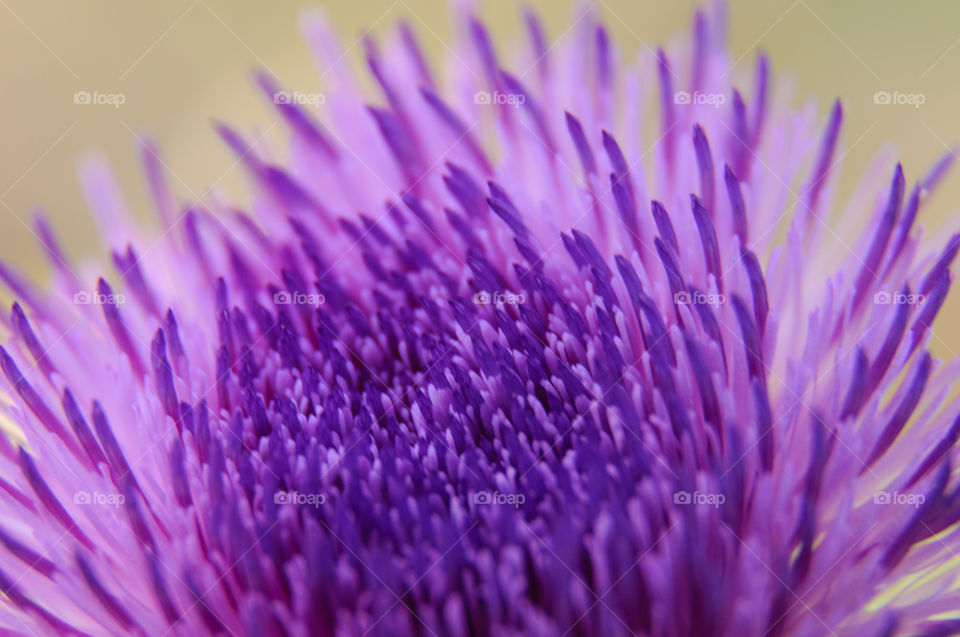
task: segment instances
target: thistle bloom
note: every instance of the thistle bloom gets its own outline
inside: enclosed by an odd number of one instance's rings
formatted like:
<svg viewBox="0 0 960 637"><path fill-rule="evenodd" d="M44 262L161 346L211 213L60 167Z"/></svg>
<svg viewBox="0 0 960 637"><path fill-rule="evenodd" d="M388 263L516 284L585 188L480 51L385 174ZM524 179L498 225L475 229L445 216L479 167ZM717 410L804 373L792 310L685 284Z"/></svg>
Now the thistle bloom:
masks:
<svg viewBox="0 0 960 637"><path fill-rule="evenodd" d="M951 472L960 423L951 393L959 372L929 355L930 327L949 289L956 237L938 254L921 250L916 221L925 199L949 166L945 160L911 184L899 165L881 157L842 207L835 193L842 111L838 102L822 124L813 105L795 112L761 55L751 78L732 71L721 9L697 15L689 43L623 61L603 26L588 14L551 47L535 17L528 15L530 50L508 66L481 23L463 13L445 81L430 68L406 25L382 50L368 41L365 55L380 105L367 106L323 17L309 15L303 29L325 73L327 93L318 118L267 74L256 79L290 130L289 160L279 161L232 128L218 127L254 185L255 197L247 213L216 202L179 202L151 145L142 147L147 179L158 213L160 231L140 234L106 168L85 164L81 177L116 270L100 278L75 272L41 217L36 230L55 270L53 285L37 290L6 266L0 274L18 300L4 325L2 413L11 434L0 441L0 626L5 634L168 635L935 635L960 633L955 566L960 493Z"/></svg>

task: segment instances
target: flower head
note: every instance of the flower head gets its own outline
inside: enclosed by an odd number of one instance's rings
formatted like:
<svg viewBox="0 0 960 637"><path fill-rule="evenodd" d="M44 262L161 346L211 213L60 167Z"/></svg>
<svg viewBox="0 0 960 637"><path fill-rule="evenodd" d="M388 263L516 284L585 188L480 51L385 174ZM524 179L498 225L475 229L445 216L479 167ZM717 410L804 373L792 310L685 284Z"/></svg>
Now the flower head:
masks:
<svg viewBox="0 0 960 637"><path fill-rule="evenodd" d="M35 290L6 265L0 276L16 296L1 354L4 417L12 433L0 441L0 627L18 634L483 635L876 635L957 632L955 570L960 493L951 472L960 425L950 394L959 373L929 355L930 327L949 289L957 236L938 254L924 253L914 227L919 211L949 164L945 159L926 176L908 179L898 164L865 176L864 195L841 207L834 188L843 111L837 102L823 123L780 102L766 58L759 57L752 79L732 72L719 16L697 14L689 43L624 63L600 22L587 14L561 42L549 46L537 19L529 15L530 52L506 65L482 23L462 14L446 82L426 63L412 30L404 26L383 51L367 42L366 60L378 93L371 107L342 65L336 39L318 14L304 19L305 35L329 77L324 95L290 92L265 73L256 79L290 130L290 158L281 162L227 125L218 130L243 164L256 193L248 211L176 197L152 145L144 143L143 158L161 229L146 234L134 227L106 168L87 164L82 177L115 269L99 279L76 273L41 217L37 229L56 274L52 287Z"/></svg>

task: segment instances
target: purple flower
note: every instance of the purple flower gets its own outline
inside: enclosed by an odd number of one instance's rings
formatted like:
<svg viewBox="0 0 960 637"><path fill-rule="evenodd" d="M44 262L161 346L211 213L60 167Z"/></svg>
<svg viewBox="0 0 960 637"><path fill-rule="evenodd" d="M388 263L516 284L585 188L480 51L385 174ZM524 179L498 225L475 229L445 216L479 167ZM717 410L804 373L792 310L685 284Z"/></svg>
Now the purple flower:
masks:
<svg viewBox="0 0 960 637"><path fill-rule="evenodd" d="M926 350L960 242L955 235L939 255L922 251L914 225L925 198L947 170L948 159L909 183L901 167L879 163L847 206L838 204L834 186L843 113L838 102L821 124L810 110L790 111L760 56L751 79L734 72L722 37L723 16L697 15L690 43L626 63L590 14L553 46L529 15L530 49L509 71L482 23L460 14L448 81L441 81L405 25L384 50L367 42L366 60L378 94L367 108L324 19L309 15L303 27L326 75L325 95L286 91L270 76L256 78L291 132L290 159L281 166L244 134L218 127L248 173L256 197L245 213L220 203L178 200L151 145L142 152L161 228L144 234L135 228L106 168L86 164L82 178L115 268L99 280L69 263L42 217L36 230L53 266L53 285L37 290L5 265L0 276L16 297L0 354L3 421L11 436L0 438L0 629L4 634L171 635L943 635L960 633L956 579L960 490L951 473L960 427L954 393L959 368L936 362Z"/></svg>

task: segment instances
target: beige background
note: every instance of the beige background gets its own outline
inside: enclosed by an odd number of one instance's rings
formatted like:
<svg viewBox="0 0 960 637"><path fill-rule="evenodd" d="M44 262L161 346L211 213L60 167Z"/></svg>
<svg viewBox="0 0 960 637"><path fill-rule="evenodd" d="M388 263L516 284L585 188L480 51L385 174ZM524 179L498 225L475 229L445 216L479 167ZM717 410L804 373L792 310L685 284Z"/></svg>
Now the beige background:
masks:
<svg viewBox="0 0 960 637"><path fill-rule="evenodd" d="M268 107L249 82L252 69L267 67L288 86L305 91L319 89L316 70L298 34L296 19L301 8L315 3L327 11L348 47L372 24L374 34L382 34L401 16L407 16L435 60L450 33L444 0L363 0L328 2L229 0L0 0L0 256L41 280L46 270L29 228L31 211L38 205L46 209L75 257L95 254L93 227L75 181L76 160L84 151L99 150L113 163L132 206L144 220L149 216L134 148L134 133L150 132L157 140L181 194L202 193L215 181L240 201L246 194L234 161L211 129L214 116L249 130L270 122ZM948 146L959 142L960 3L851 0L734 0L731 4L731 44L735 58L750 66L757 46L769 51L776 72L794 74L801 93L819 97L823 111L835 95L843 96L847 112L845 175L847 185L877 151L892 142L902 155L909 181L916 179ZM688 27L695 1L602 0L595 5L606 18L621 50L641 47L639 39L652 45ZM929 205L923 223L939 231L940 244L959 225L960 169ZM494 0L481 4L501 46L522 37L518 2ZM937 354L951 358L960 350L960 295L956 291L938 325ZM565 0L534 0L552 36L560 35L571 4ZM72 96L80 90L125 94L126 102L120 109L75 105ZM873 93L880 90L925 94L926 103L919 108L874 105ZM344 63L359 66L361 47L355 47Z"/></svg>

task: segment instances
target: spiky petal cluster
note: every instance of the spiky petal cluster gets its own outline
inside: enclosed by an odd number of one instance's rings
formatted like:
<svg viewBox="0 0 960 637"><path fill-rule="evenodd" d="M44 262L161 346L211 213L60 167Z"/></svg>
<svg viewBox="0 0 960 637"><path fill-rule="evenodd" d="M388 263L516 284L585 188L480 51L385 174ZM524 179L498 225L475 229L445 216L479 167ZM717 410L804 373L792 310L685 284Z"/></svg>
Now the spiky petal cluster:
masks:
<svg viewBox="0 0 960 637"><path fill-rule="evenodd" d="M0 626L12 634L455 635L833 635L946 634L957 631L955 573L960 496L950 470L960 426L948 394L958 376L927 353L931 324L947 293L956 240L938 257L921 252L914 220L947 163L909 189L902 170L882 158L843 208L833 203L841 109L835 105L819 135L814 108L791 112L760 57L750 91L733 89L720 16L697 15L692 42L624 64L601 24L586 15L558 45L549 46L536 18L528 18L532 51L506 73L482 23L463 17L446 84L437 79L406 26L383 54L370 42L365 53L382 105L367 108L322 17L306 19L305 34L325 71L328 87L321 126L292 100L274 100L291 133L291 157L283 168L226 126L220 132L245 166L258 195L247 214L216 204L178 205L151 146L143 147L148 180L163 225L158 234L138 235L105 168L91 163L82 177L117 270L99 281L74 273L42 219L37 230L56 270L53 291L35 290L5 267L0 273L16 296L0 361L6 380L3 410L19 435L0 441ZM272 78L260 77L268 97L279 90Z"/></svg>

